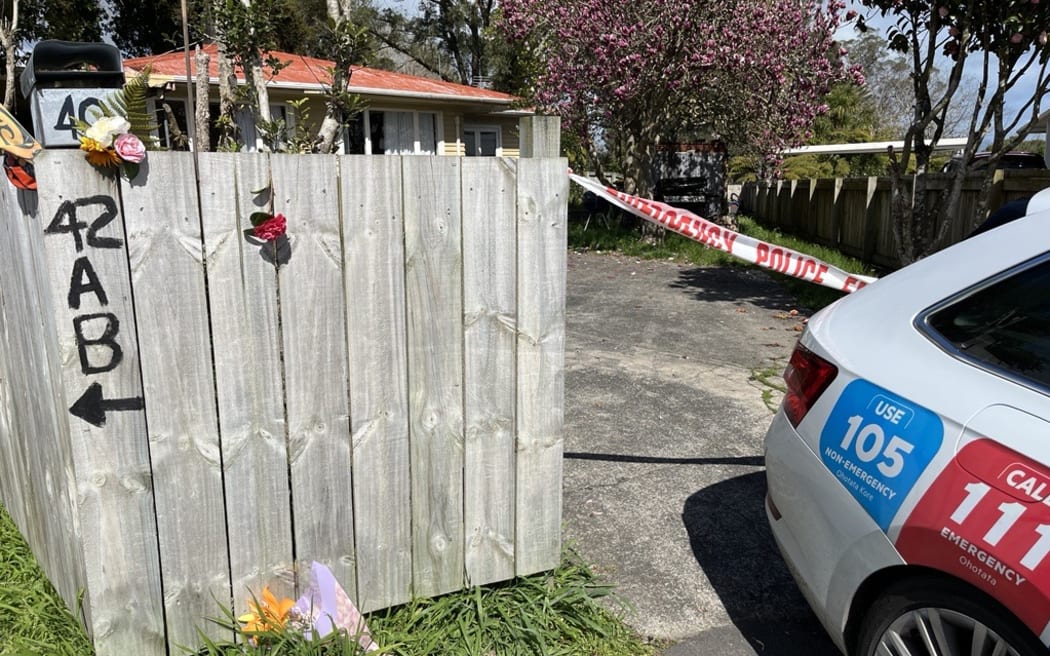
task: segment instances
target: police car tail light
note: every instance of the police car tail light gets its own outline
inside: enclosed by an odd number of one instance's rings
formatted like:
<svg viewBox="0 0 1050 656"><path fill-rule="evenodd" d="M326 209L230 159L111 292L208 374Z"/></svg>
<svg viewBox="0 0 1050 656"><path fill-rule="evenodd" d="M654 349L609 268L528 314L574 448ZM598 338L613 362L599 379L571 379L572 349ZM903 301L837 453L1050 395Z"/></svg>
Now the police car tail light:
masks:
<svg viewBox="0 0 1050 656"><path fill-rule="evenodd" d="M783 402L783 408L788 419L793 426L797 427L813 405L837 375L837 367L817 355L800 344L797 344L784 373L787 390Z"/></svg>

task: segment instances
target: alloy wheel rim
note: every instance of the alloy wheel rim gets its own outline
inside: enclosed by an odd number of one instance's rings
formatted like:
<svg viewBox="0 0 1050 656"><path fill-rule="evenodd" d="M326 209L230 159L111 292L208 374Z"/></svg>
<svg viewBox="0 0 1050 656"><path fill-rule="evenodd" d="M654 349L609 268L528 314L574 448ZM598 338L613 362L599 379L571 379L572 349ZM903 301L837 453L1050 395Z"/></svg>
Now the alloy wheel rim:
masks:
<svg viewBox="0 0 1050 656"><path fill-rule="evenodd" d="M875 656L1020 656L1019 651L984 624L965 614L948 609L927 607L912 610L896 618L883 633L876 647Z"/></svg>

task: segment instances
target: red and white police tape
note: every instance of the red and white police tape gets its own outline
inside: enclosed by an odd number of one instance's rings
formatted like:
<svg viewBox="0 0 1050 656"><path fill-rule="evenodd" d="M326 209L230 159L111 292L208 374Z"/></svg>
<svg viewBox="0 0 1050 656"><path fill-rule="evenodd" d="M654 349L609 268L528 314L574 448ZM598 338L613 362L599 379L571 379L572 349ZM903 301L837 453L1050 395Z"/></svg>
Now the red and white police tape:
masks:
<svg viewBox="0 0 1050 656"><path fill-rule="evenodd" d="M872 277L849 273L820 260L787 248L768 243L727 229L690 212L660 202L633 196L605 186L594 180L570 173L570 179L586 189L622 209L710 247L722 250L734 256L764 268L845 292L854 291L877 279Z"/></svg>

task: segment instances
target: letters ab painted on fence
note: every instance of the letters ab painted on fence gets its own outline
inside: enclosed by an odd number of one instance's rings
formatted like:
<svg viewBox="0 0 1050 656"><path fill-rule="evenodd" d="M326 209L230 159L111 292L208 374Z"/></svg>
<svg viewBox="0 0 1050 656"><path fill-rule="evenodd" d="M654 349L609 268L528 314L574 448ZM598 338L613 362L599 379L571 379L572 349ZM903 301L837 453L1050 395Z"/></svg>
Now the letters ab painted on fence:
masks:
<svg viewBox="0 0 1050 656"><path fill-rule="evenodd" d="M943 423L935 414L864 380L854 380L842 392L823 429L820 442L820 456L824 464L882 529L886 530L907 496L940 447L943 436Z"/></svg>

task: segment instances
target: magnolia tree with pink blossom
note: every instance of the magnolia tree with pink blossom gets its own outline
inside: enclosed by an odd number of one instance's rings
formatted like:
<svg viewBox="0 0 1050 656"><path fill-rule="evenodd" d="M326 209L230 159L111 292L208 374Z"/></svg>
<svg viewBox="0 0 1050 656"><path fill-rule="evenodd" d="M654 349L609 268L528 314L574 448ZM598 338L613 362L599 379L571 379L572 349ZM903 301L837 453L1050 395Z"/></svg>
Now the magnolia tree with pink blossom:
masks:
<svg viewBox="0 0 1050 656"><path fill-rule="evenodd" d="M530 50L538 63L531 99L540 110L557 114L594 156L602 145L621 144L626 191L647 195L651 189L652 160L658 144L688 135L712 135L725 140L733 152L771 157L782 148L802 143L815 117L828 108L822 103L830 85L860 74L843 68L832 36L839 24L843 3L812 0L502 0L503 31L511 40Z"/></svg>
<svg viewBox="0 0 1050 656"><path fill-rule="evenodd" d="M858 3L894 21L886 33L889 48L906 54L911 64L913 115L904 135L903 149L890 155L893 190L892 216L900 255L904 263L914 261L943 246L952 218L960 211L960 197L965 176L975 173L971 158L980 149L989 148L991 156L981 163L984 188L975 215L970 218L974 227L984 218L996 164L1005 153L1018 147L1038 125L1050 84L1047 68L1050 51L1047 46L1050 23L1050 0L862 0ZM935 146L944 134L949 115L961 107L968 117L962 161L968 164L952 171L947 185L926 175ZM937 67L947 71L948 85L934 85L934 72ZM857 27L863 30L872 17L859 15ZM963 83L976 77L976 92L958 93L961 89L973 90L975 85Z"/></svg>

